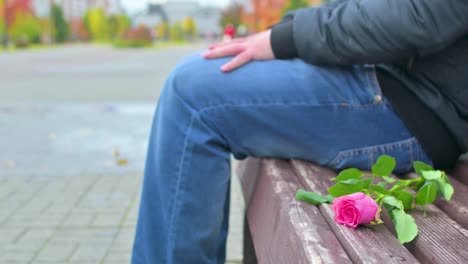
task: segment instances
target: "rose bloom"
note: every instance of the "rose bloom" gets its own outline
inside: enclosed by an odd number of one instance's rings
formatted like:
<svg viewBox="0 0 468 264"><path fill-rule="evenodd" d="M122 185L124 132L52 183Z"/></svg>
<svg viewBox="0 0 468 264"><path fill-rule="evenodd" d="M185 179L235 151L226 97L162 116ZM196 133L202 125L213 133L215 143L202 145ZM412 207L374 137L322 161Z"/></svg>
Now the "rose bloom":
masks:
<svg viewBox="0 0 468 264"><path fill-rule="evenodd" d="M332 206L333 211L335 212L335 216L334 220L338 223L352 228L356 228L359 225L369 224L380 219L379 212L379 207L375 201L372 198L361 192L352 194L339 197L334 199Z"/></svg>

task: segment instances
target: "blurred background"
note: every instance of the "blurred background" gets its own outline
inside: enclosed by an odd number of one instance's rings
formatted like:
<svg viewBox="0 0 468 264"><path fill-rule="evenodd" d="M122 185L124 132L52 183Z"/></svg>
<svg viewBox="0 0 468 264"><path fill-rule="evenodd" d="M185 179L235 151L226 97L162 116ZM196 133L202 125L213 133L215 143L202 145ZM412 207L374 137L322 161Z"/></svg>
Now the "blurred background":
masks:
<svg viewBox="0 0 468 264"><path fill-rule="evenodd" d="M322 3L317 0L183 0L0 0L0 259L0 263L129 263L137 214L146 149L153 112L165 79L171 69L183 56L203 50L210 43L258 32L277 22L286 11ZM234 176L227 263L242 263L243 200Z"/></svg>

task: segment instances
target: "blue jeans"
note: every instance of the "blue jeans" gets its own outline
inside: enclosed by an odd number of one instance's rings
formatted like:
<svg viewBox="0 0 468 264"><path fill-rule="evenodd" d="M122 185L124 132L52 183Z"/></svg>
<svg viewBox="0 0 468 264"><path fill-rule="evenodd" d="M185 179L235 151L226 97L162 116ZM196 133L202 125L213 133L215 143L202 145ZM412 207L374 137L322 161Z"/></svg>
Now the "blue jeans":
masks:
<svg viewBox="0 0 468 264"><path fill-rule="evenodd" d="M224 263L229 210L230 154L238 158L249 156L307 160L336 169L351 167L368 169L380 155L387 154L397 158L397 172L409 171L414 160L430 162L418 143L382 95L372 65L345 67L320 67L307 64L300 60L253 62L231 73L223 73L218 69L230 59L205 60L197 54L185 59L177 65L168 78L158 104L150 139L138 222L131 263L174 263L181 264Z"/></svg>

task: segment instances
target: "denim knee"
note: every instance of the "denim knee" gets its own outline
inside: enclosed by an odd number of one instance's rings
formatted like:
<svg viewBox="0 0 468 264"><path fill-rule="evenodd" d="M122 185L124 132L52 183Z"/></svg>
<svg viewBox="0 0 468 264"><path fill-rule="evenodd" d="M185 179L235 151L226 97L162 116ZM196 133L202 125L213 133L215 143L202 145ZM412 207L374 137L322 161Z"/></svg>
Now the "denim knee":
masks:
<svg viewBox="0 0 468 264"><path fill-rule="evenodd" d="M186 106L196 111L212 106L226 103L232 100L233 96L232 87L227 84L237 83L233 78L237 78L231 73L223 73L220 69L221 66L230 60L227 58L210 60L204 59L200 54L196 54L187 57L180 61L170 74L165 87L163 92L180 100Z"/></svg>
<svg viewBox="0 0 468 264"><path fill-rule="evenodd" d="M209 68L211 67L207 61L197 54L188 57L179 62L175 68L173 69L166 82L166 84L161 95L161 99L164 100L168 97L179 100L185 106L197 111L204 106L204 102L209 102L212 94L209 89L213 87L210 83L210 79L212 79Z"/></svg>

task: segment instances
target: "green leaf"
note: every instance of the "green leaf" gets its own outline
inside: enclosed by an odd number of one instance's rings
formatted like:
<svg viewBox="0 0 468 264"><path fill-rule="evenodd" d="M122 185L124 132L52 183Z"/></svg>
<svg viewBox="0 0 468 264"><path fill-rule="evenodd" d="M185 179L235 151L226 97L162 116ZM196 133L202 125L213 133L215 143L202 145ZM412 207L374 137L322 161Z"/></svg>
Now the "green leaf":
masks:
<svg viewBox="0 0 468 264"><path fill-rule="evenodd" d="M380 186L381 186L385 188L388 184L387 182L380 182L376 184Z"/></svg>
<svg viewBox="0 0 468 264"><path fill-rule="evenodd" d="M334 197L331 195L329 194L323 197L326 198L330 204L333 203Z"/></svg>
<svg viewBox="0 0 468 264"><path fill-rule="evenodd" d="M402 190L395 193L395 197L402 202L403 205L405 210L408 210L413 209L413 196L411 193Z"/></svg>
<svg viewBox="0 0 468 264"><path fill-rule="evenodd" d="M437 185L438 185L441 196L447 201L450 201L454 192L454 189L445 173L444 173L442 178L436 180Z"/></svg>
<svg viewBox="0 0 468 264"><path fill-rule="evenodd" d="M363 181L362 180L363 185L363 189L365 189L369 188L370 184L372 183L372 179L367 179Z"/></svg>
<svg viewBox="0 0 468 264"><path fill-rule="evenodd" d="M389 195L390 193L389 191L382 186L380 185L371 185L370 184L369 189L380 194Z"/></svg>
<svg viewBox="0 0 468 264"><path fill-rule="evenodd" d="M356 179L350 179L348 180L340 181L340 183L351 185L357 184L363 181Z"/></svg>
<svg viewBox="0 0 468 264"><path fill-rule="evenodd" d="M403 205L401 201L392 196L386 196L382 199L383 203L386 205L386 208L390 208L388 207L389 205L391 209L396 208L401 210L403 209Z"/></svg>
<svg viewBox="0 0 468 264"><path fill-rule="evenodd" d="M419 161L415 161L414 163L413 161L413 166L414 170L418 175L422 176L422 171L433 171L434 169L429 165L425 163Z"/></svg>
<svg viewBox="0 0 468 264"><path fill-rule="evenodd" d="M412 216L405 213L404 210L395 209L391 211L392 222L393 221L395 225L395 229L397 233L398 240L403 244L411 241L417 236L418 232L418 228Z"/></svg>
<svg viewBox="0 0 468 264"><path fill-rule="evenodd" d="M356 184L350 184L338 183L328 189L329 194L333 196L334 197L338 197L362 191L364 187L364 182L360 182Z"/></svg>
<svg viewBox="0 0 468 264"><path fill-rule="evenodd" d="M382 176L382 177L386 182L391 183L393 183L397 180L393 178L388 176Z"/></svg>
<svg viewBox="0 0 468 264"><path fill-rule="evenodd" d="M333 181L340 182L352 179L361 179L363 174L362 171L359 170L354 168L350 168L342 171L336 177L332 179Z"/></svg>
<svg viewBox="0 0 468 264"><path fill-rule="evenodd" d="M425 182L427 183L418 190L416 197L416 203L420 205L424 205L432 203L435 201L437 194L436 185L432 182Z"/></svg>
<svg viewBox="0 0 468 264"><path fill-rule="evenodd" d="M313 192L309 192L301 189L299 189L296 194L295 198L300 201L304 201L309 203L312 204L316 205L324 203L328 203L328 199L321 195Z"/></svg>
<svg viewBox="0 0 468 264"><path fill-rule="evenodd" d="M372 172L374 175L381 176L386 176L390 175L396 166L396 162L395 159L387 155L382 155L384 156L379 157L377 161L372 167Z"/></svg>
<svg viewBox="0 0 468 264"><path fill-rule="evenodd" d="M421 175L424 179L429 180L434 180L441 179L443 175L443 172L438 170L434 170L430 171L424 171L420 172L423 174Z"/></svg>
<svg viewBox="0 0 468 264"><path fill-rule="evenodd" d="M454 190L453 186L449 184L445 184L440 189L442 195L446 201L450 201L454 192Z"/></svg>

